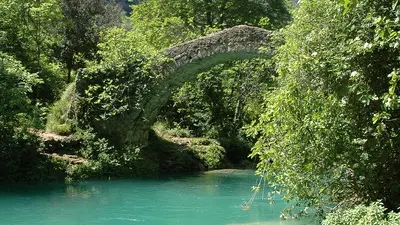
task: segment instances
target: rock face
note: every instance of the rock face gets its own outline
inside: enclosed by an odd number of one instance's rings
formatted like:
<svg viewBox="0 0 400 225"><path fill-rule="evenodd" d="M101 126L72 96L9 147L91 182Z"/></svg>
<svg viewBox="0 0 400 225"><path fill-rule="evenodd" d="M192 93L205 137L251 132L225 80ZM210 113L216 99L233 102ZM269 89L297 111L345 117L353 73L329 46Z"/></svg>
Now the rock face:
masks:
<svg viewBox="0 0 400 225"><path fill-rule="evenodd" d="M166 103L175 89L180 87L186 82L194 80L197 74L219 64L235 60L251 59L263 55L272 55L272 52L261 52L260 48L267 46L272 32L259 28L242 25L231 28L172 47L165 50L164 55L173 60L165 63L162 67L163 75L152 90L148 95L144 104L143 110L127 112L103 123L100 129L108 136L126 149L131 150L141 146L146 145L148 138L148 132L150 127L154 122L160 110ZM79 86L79 80L76 85Z"/></svg>
<svg viewBox="0 0 400 225"><path fill-rule="evenodd" d="M81 143L77 140L76 140L71 136L65 136L46 132L34 129L29 129L29 132L39 137L43 145L43 149L44 153L49 154L54 154L52 153L61 154L70 154L74 153L81 147Z"/></svg>
<svg viewBox="0 0 400 225"><path fill-rule="evenodd" d="M88 163L88 160L83 158L76 155L76 151L81 147L81 143L77 140L74 139L70 136L64 136L52 133L48 133L34 129L30 129L30 133L37 135L43 143L43 151L41 154L49 158L53 158L65 161L69 164L84 164Z"/></svg>

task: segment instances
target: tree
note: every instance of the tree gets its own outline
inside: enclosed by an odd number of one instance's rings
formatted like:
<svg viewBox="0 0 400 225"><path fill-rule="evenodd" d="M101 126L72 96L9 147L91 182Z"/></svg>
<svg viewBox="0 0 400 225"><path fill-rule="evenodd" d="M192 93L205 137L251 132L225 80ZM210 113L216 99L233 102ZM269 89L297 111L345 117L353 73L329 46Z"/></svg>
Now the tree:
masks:
<svg viewBox="0 0 400 225"><path fill-rule="evenodd" d="M249 133L259 138L253 149L252 156L260 159L259 170L276 190L283 194L285 199L294 199L308 206L316 206L323 209L333 202L343 207L363 202L371 202L380 199L388 209L397 209L400 204L399 172L400 165L398 148L400 139L398 133L399 101L397 97L400 93L397 87L400 62L398 56L399 28L392 23L399 19L398 14L399 6L390 0L380 1L347 1L355 4L344 6L333 0L310 0L302 2L294 15L294 22L282 32L286 43L279 49L276 59L280 76L275 90L266 94L264 112Z"/></svg>
<svg viewBox="0 0 400 225"><path fill-rule="evenodd" d="M0 52L0 77L1 75L0 84L0 125L3 127L13 127L18 126L19 123L18 118L29 111L30 104L30 100L27 95L32 91L32 87L37 84L41 82L37 74L30 73L24 68L20 62L16 60L12 57L4 53Z"/></svg>
<svg viewBox="0 0 400 225"><path fill-rule="evenodd" d="M61 11L56 0L28 1L24 0L10 1L6 0L0 3L0 10L5 13L2 16L3 18L0 23L3 34L1 40L1 50L7 52L14 54L22 61L30 66L40 67L42 55L49 57L50 47L55 43L59 37L57 34L58 24L62 19Z"/></svg>
<svg viewBox="0 0 400 225"><path fill-rule="evenodd" d="M184 42L186 40L206 34L208 32L243 24L258 26L269 29L274 29L279 28L287 24L290 19L290 15L283 0L197 0L193 1L175 0L165 1L149 0L133 6L133 12L131 17L133 22L133 29L144 34L148 37L148 42L161 49L175 44Z"/></svg>
<svg viewBox="0 0 400 225"><path fill-rule="evenodd" d="M0 2L0 10L2 13L2 18L0 21L0 28L1 32L0 39L0 50L16 57L29 72L34 73L38 73L39 77L43 79L43 83L35 87L31 98L37 101L42 101L46 102L54 100L58 95L63 84L58 75L62 69L58 62L54 58L53 46L58 44L61 39L58 33L62 16L60 7L57 0L48 0L34 1L20 0L12 1L6 0Z"/></svg>
<svg viewBox="0 0 400 225"><path fill-rule="evenodd" d="M23 67L21 63L14 58L0 51L0 182L6 181L29 180L37 178L40 175L34 173L40 170L37 160L39 159L39 154L37 150L39 144L33 136L24 130L28 113L31 111L30 101L28 94L32 91L32 87L41 81L37 75L30 73Z"/></svg>
<svg viewBox="0 0 400 225"><path fill-rule="evenodd" d="M103 0L88 1L84 0L63 0L61 4L63 14L65 19L62 37L63 39L61 46L61 59L65 64L67 68L67 81L70 82L71 78L71 73L73 69L82 68L85 64L84 59L94 59L96 54L99 37L101 31L109 27L118 26L122 24L122 19L124 14L121 8L116 3L108 3Z"/></svg>

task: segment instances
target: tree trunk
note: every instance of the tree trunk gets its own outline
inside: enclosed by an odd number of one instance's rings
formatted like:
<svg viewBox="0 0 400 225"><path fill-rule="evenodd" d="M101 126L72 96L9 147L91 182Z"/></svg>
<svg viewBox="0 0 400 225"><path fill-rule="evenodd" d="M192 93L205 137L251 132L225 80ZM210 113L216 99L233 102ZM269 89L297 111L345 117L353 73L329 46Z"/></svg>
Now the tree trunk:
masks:
<svg viewBox="0 0 400 225"><path fill-rule="evenodd" d="M206 22L209 27L213 27L212 9L212 2L211 0L207 0L205 1L206 5L206 18L207 22Z"/></svg>
<svg viewBox="0 0 400 225"><path fill-rule="evenodd" d="M68 67L67 81L67 83L70 83L71 82L71 78L72 68Z"/></svg>

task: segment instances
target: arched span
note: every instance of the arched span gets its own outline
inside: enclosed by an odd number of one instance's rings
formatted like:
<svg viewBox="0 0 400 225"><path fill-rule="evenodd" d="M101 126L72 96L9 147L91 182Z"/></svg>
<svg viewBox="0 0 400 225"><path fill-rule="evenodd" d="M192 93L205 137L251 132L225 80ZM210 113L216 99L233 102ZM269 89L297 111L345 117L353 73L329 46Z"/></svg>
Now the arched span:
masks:
<svg viewBox="0 0 400 225"><path fill-rule="evenodd" d="M147 97L142 111L128 112L120 118L116 118L104 123L103 129L109 129L106 127L124 127L124 129L114 130L107 130L110 136L119 135L111 138L123 145L126 148L130 149L147 144L149 128L155 121L160 110L167 102L173 91L181 86L186 82L193 80L199 73L219 64L235 60L249 59L258 57L262 54L273 54L259 51L261 48L267 45L272 32L259 28L242 25L231 28L166 49L165 53L167 57L174 59L163 65L163 70L166 72L159 84L153 88ZM108 126L107 123L120 123L124 126Z"/></svg>

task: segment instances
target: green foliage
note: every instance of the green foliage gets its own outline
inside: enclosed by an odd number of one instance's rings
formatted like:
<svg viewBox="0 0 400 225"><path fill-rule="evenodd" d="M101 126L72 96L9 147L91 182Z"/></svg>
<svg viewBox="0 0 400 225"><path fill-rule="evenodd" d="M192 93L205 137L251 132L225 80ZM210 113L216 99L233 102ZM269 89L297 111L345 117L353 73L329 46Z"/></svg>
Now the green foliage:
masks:
<svg viewBox="0 0 400 225"><path fill-rule="evenodd" d="M215 1L207 0L186 1L178 0L163 1L153 0L148 0L132 7L133 11L131 18L134 33L139 34L144 38L146 45L149 45L158 50L175 45L194 38L229 27L244 24L262 27L268 29L276 29L284 26L290 20L290 16L284 1L280 0L219 0Z"/></svg>
<svg viewBox="0 0 400 225"><path fill-rule="evenodd" d="M224 138L231 149L244 149L246 145L239 142L249 142L239 130L243 125L248 123L260 113L258 105L261 100L259 92L266 87L266 83L270 83L274 73L273 66L268 60L260 60L237 62L218 66L205 73L199 74L195 82L186 84L176 92L161 113L160 119L166 121L171 128L176 127L175 130L188 129L194 136L205 136L215 138ZM155 49L161 49L210 32L241 24L255 25L270 29L280 28L289 21L290 17L284 2L279 0L255 1L212 1L204 0L185 2L180 0L166 1L149 0L133 7L133 13L131 17L133 24L133 31L140 34L144 41ZM227 139L237 139L242 141L235 142ZM248 152L248 146L246 153L240 155L245 156Z"/></svg>
<svg viewBox="0 0 400 225"><path fill-rule="evenodd" d="M77 119L76 117L77 111L76 106L77 108L77 99L75 87L75 83L71 83L66 89L61 97L61 99L54 104L51 108L48 117L46 127L46 131L59 134L71 134L73 130L74 126L76 126Z"/></svg>
<svg viewBox="0 0 400 225"><path fill-rule="evenodd" d="M283 0L218 0L216 1L206 0L184 1L180 0L164 1L150 0L133 7L132 19L134 28L143 33L148 37L149 42L159 47L164 47L181 42L189 38L205 34L209 30L220 29L237 25L242 24L261 26L270 29L281 27L291 20L285 4Z"/></svg>
<svg viewBox="0 0 400 225"><path fill-rule="evenodd" d="M146 71L144 59L137 57L139 58L134 58L129 61L122 62L116 65L105 64L105 65L100 64L93 68L86 69L81 75L80 82L86 86L84 87L77 87L81 98L79 108L80 106L81 119L88 122L103 121L127 111L132 110L137 110L141 108L142 101L151 86L152 76L148 71Z"/></svg>
<svg viewBox="0 0 400 225"><path fill-rule="evenodd" d="M182 128L178 125L174 125L172 128L167 125L166 123L159 121L158 121L154 124L153 124L152 128L157 134L161 135L166 134L170 136L177 137L192 137L191 131L187 129L183 128Z"/></svg>
<svg viewBox="0 0 400 225"><path fill-rule="evenodd" d="M1 31L0 42L1 50L16 55L18 59L29 65L39 64L42 56L49 56L51 50L50 46L57 42L59 38L57 34L58 23L59 23L62 17L60 8L56 0L31 1L25 0L19 0L13 1L9 0L5 0L0 2L0 10L2 13L2 19L0 22Z"/></svg>
<svg viewBox="0 0 400 225"><path fill-rule="evenodd" d="M82 130L78 130L78 132L74 133L74 138L78 140L82 143L82 147L78 154L82 155L85 159L96 160L102 158L101 154L112 154L114 149L114 147L109 144L106 139L102 138L99 138L93 131L93 129L88 128L90 129Z"/></svg>
<svg viewBox="0 0 400 225"><path fill-rule="evenodd" d="M30 73L36 73L44 82L34 88L34 93L31 97L37 100L46 102L53 101L61 91L63 83L60 76L62 69L59 64L53 58L54 53L53 48L60 40L58 33L59 25L62 18L61 10L57 0L30 1L26 0L18 0L14 1L8 0L0 1L0 12L2 12L2 18L0 21L0 50L14 56Z"/></svg>
<svg viewBox="0 0 400 225"><path fill-rule="evenodd" d="M36 74L29 73L21 64L20 62L16 60L12 57L0 52L0 77L1 75L0 84L0 127L11 127L19 125L19 121L30 109L30 100L27 95L32 92L32 87L37 84L41 82L41 81Z"/></svg>
<svg viewBox="0 0 400 225"><path fill-rule="evenodd" d="M124 64L125 62L141 56L154 57L157 53L155 48L148 43L144 35L134 30L128 30L117 27L113 27L115 28L108 29L102 32L100 37L100 41L98 45L98 54L102 60L102 64L109 64L113 65ZM89 67L93 66L90 63L88 66Z"/></svg>
<svg viewBox="0 0 400 225"><path fill-rule="evenodd" d="M200 139L201 141L194 142L190 144L190 148L194 154L198 157L208 170L221 168L222 164L224 160L226 151L225 150L219 143L214 140L210 139Z"/></svg>
<svg viewBox="0 0 400 225"><path fill-rule="evenodd" d="M19 181L23 180L28 181L41 180L45 168L44 161L41 157L38 151L40 144L35 136L27 132L24 127L28 118L28 114L33 108L30 104L30 100L27 95L32 92L32 87L41 81L36 74L29 73L20 63L12 57L0 52L0 182L6 182Z"/></svg>
<svg viewBox="0 0 400 225"><path fill-rule="evenodd" d="M192 31L190 29L183 19L177 15L174 15L174 9L170 7L172 6L171 2L149 0L133 7L133 13L131 17L133 28L133 32L140 34L144 37L145 42L154 48L159 50L176 44L184 42L184 41L199 35Z"/></svg>
<svg viewBox="0 0 400 225"><path fill-rule="evenodd" d="M259 107L263 100L261 93L273 84L273 79L276 75L271 60L265 59L256 59L251 61L235 62L217 66L206 72L199 74L195 82L185 84L173 94L172 99L162 110L159 119L167 122L170 127L175 127L188 129L194 136L203 137L216 138L226 150L226 154L230 162L238 165L247 158L253 141L245 136L242 127L248 124L261 113L261 107Z"/></svg>
<svg viewBox="0 0 400 225"><path fill-rule="evenodd" d="M189 130L175 127L170 130L165 123L158 121L152 127L155 132L156 139L152 136L148 148L152 151L156 152L160 155L157 156L161 168L159 169L163 170L179 172L188 171L195 171L207 169L216 169L226 167L226 151L217 140L208 138L201 138L191 137Z"/></svg>
<svg viewBox="0 0 400 225"><path fill-rule="evenodd" d="M83 122L104 121L128 111L141 110L143 99L150 89L157 75L152 70L162 59L155 59L156 55L155 49L145 42L143 35L120 28L107 29L102 33L97 53L99 57L100 61L93 61L88 63L88 67L79 74L79 82L81 86L76 88L81 97L80 102L81 118Z"/></svg>
<svg viewBox="0 0 400 225"><path fill-rule="evenodd" d="M90 178L130 177L141 176L148 176L157 173L158 165L155 161L155 157L150 153L136 149L138 151L128 151L120 152L105 138L99 137L99 135L94 132L93 128L88 128L84 130L79 129L74 134L74 139L79 140L82 146L78 153L80 155L89 160L88 162L83 164L73 165L68 166L66 171L67 175L66 180L71 181L82 180Z"/></svg>
<svg viewBox="0 0 400 225"><path fill-rule="evenodd" d="M391 212L386 214L387 209L383 205L381 202L373 202L369 206L361 205L357 205L356 207L349 209L344 209L338 210L332 213L329 213L326 218L322 223L322 225L383 225L389 225L400 224L400 213L395 213Z"/></svg>
<svg viewBox="0 0 400 225"><path fill-rule="evenodd" d="M32 100L42 105L47 106L56 101L63 92L65 87L66 87L66 83L63 75L64 75L65 71L63 67L60 62L52 62L46 59L42 58L40 65L40 67L37 72L38 76L44 81L36 86L33 90L33 94L31 96ZM27 68L33 69L34 67L28 65Z"/></svg>
<svg viewBox="0 0 400 225"><path fill-rule="evenodd" d="M81 113L79 117L83 122L96 128L107 127L116 130L120 128L114 126L116 120L121 120L128 112L132 115L140 114L144 104L146 95L156 81L162 79L159 73L155 73L146 67L151 64L153 69L158 62L153 59L153 53L168 46L182 42L190 38L200 35L206 28L219 29L226 26L223 18L218 26L205 25L200 28L193 29L196 25L189 25L190 20L186 20L182 13L186 13L186 10L193 10L200 6L176 1L165 6L165 2L155 1L147 1L134 7L134 12L132 16L132 30L128 31L121 28L114 28L102 33L98 54L101 61L97 66L95 61L90 64L88 69L78 76L79 82L83 87L76 87L82 98L80 102ZM223 70L218 71L198 79L207 81L201 82L202 88L209 92L204 96L214 107L207 108L213 113L213 119L204 118L206 122L202 121L202 129L210 136L216 137L222 133L230 132L232 127L237 130L244 116L246 97L244 93L250 92L255 96L256 90L249 91L246 82L232 92L237 92L239 96L237 102L229 103L234 112L233 126L223 118L224 114L222 101L218 98L224 95L220 90L222 79L216 78L213 84L212 77ZM244 6L238 2L227 3L219 2L222 11L226 11L229 15L225 20L229 20L237 14L230 11L231 5L234 5L236 10ZM236 81L251 80L249 77L251 66L248 67L246 72L239 73L240 67L239 65L232 69L237 72L227 72L226 78L230 74L239 74ZM186 125L179 126L181 122L177 122L179 128L175 129L177 136L182 129L187 129ZM109 138L112 132L104 131L102 135ZM231 23L236 26L239 20ZM177 6L182 12L175 11ZM108 124L100 124L106 120ZM263 64L258 61L253 64ZM115 143L124 141L115 140ZM261 65L258 72L263 69ZM129 120L128 115L124 119ZM226 84L232 86L237 84ZM227 82L236 82L231 80Z"/></svg>
<svg viewBox="0 0 400 225"><path fill-rule="evenodd" d="M398 57L398 27L393 24L399 20L399 7L390 0L380 1L360 1L345 5L348 9L334 0L303 0L294 15L294 22L283 31L285 43L279 50L276 58L279 74L278 87L265 95L264 112L248 131L252 135L259 138L253 150L252 156L260 158L259 171L265 173L270 185L283 195L285 199L294 199L308 206L328 207L331 202L349 205L383 199L383 204L389 209L396 209L400 206L399 177L398 145L400 140L398 126L399 117L397 79L400 63Z"/></svg>
<svg viewBox="0 0 400 225"><path fill-rule="evenodd" d="M106 178L111 176L114 177L119 176L117 172L120 172L120 164L118 161L117 155L114 147L108 143L108 141L104 138L99 138L97 134L90 128L84 130L78 129L74 134L74 139L79 140L82 146L78 153L80 155L86 159L88 159L88 162L83 164L73 165L68 166L66 170L67 178L66 176L66 181L70 181L83 180L90 178Z"/></svg>
<svg viewBox="0 0 400 225"><path fill-rule="evenodd" d="M59 58L66 66L68 70L68 82L70 82L72 69L76 70L85 66L85 59L93 60L96 56L100 33L107 28L123 25L123 10L115 3L111 3L107 1L92 1L70 0L61 0L60 3L64 17L62 41L59 51L60 51Z"/></svg>
<svg viewBox="0 0 400 225"><path fill-rule="evenodd" d="M167 133L172 136L179 137L190 137L192 136L190 130L183 128L182 128L178 126L174 126L173 128L169 129Z"/></svg>
<svg viewBox="0 0 400 225"><path fill-rule="evenodd" d="M56 130L60 129L66 131L70 130L71 125L79 125L82 129L89 125L94 127L112 118L116 118L124 112L141 110L143 98L149 90L156 75L151 71L150 66L156 67L158 60L151 60L155 58L155 50L144 42L142 35L116 27L114 28L105 30L101 35L97 53L99 60L88 61L86 69L79 71L77 77L79 86L68 88L65 94L52 110L51 116L49 117L48 126L49 130Z"/></svg>
<svg viewBox="0 0 400 225"><path fill-rule="evenodd" d="M197 136L206 136L214 138L219 137L236 137L240 128L257 116L257 107L252 107L259 104L262 100L258 93L268 88L275 74L269 60L259 59L258 60L239 62L234 62L230 64L216 66L209 71L202 73L197 76L196 82L190 83L186 83L173 94L172 101L163 110L161 118L167 121L172 127L175 123L192 131Z"/></svg>
<svg viewBox="0 0 400 225"><path fill-rule="evenodd" d="M0 183L6 182L29 181L37 181L43 179L45 164L38 151L39 147L39 141L35 136L25 131L8 129L0 125Z"/></svg>

